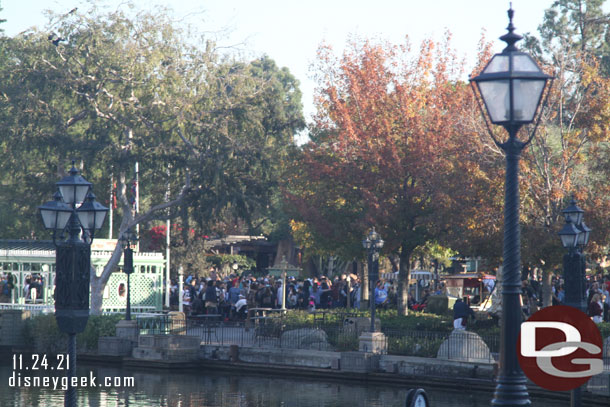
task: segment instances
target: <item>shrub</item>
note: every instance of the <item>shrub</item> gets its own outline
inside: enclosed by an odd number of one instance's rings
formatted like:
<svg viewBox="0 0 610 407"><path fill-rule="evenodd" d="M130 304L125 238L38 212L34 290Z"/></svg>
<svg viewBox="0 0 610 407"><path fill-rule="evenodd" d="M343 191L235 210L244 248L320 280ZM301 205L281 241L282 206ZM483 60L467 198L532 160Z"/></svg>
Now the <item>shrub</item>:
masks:
<svg viewBox="0 0 610 407"><path fill-rule="evenodd" d="M382 330L389 329L411 331L425 331L450 332L453 328L453 318L445 315L439 315L416 312L411 312L406 316L398 315L397 310L382 310L378 312L378 316L381 320Z"/></svg>
<svg viewBox="0 0 610 407"><path fill-rule="evenodd" d="M67 335L61 332L58 327L56 321L55 316L50 314L35 316L26 321L23 333L25 344L31 347L33 351L38 353L55 354L65 352L67 347ZM115 336L115 324L124 317L121 313L112 315L90 316L85 331L77 335L77 345L80 350L97 350L98 341L101 336Z"/></svg>

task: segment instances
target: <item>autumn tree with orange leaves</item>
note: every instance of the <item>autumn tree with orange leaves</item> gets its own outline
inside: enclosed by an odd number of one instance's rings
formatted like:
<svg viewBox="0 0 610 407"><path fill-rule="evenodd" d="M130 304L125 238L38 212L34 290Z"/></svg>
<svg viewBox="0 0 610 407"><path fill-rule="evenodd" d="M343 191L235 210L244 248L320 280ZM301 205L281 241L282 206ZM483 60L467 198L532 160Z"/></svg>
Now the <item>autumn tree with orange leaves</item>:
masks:
<svg viewBox="0 0 610 407"><path fill-rule="evenodd" d="M610 80L608 76L608 63L610 52L605 38L610 34L610 15L603 12L601 0L576 1L565 0L554 3L545 13L544 19L539 28L539 37L526 36L525 46L540 62L544 69L555 77L548 104L543 111L540 126L531 146L523 155L524 204L523 217L524 259L548 272L552 266L560 266L563 251L556 233L565 223L561 214L573 194L586 212L586 222L594 229L588 251L596 257L604 256L610 232L607 221L610 211L610 184L608 180L610 169L605 163L609 158L607 145L610 140ZM550 302L550 293L546 293L546 302Z"/></svg>
<svg viewBox="0 0 610 407"><path fill-rule="evenodd" d="M306 236L331 251L348 257L363 258L364 254L360 243L369 228L376 227L385 241L384 252L397 255L399 259L398 309L400 313L407 314L407 297L411 255L415 249L429 241L449 236L452 229L448 224L454 201L462 199L463 194L451 186L456 182L455 171L462 166L456 153L470 135L476 110L471 91L461 78L463 65L449 47L449 35L444 43L424 42L414 55L408 45L398 46L361 40L353 40L341 58L337 58L329 47L320 48L317 68L318 90L316 100L317 110L310 142L306 144L287 170L284 193L294 218L293 229L297 235Z"/></svg>

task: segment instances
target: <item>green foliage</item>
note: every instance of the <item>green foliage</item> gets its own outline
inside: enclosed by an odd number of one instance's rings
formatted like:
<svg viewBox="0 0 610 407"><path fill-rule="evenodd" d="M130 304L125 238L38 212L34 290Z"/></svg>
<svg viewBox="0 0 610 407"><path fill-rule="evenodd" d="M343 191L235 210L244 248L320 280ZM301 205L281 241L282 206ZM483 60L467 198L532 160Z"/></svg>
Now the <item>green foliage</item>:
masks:
<svg viewBox="0 0 610 407"><path fill-rule="evenodd" d="M304 310L289 310L283 318L283 322L285 325L293 328L311 325L314 324L314 314ZM346 309L324 309L325 315L323 320L321 314L316 315L315 320L316 326L322 326L326 325L335 327L344 325L343 324L346 313ZM348 312L357 316L366 316L367 312L363 311L353 310L349 309Z"/></svg>
<svg viewBox="0 0 610 407"><path fill-rule="evenodd" d="M441 345L445 339L440 337L432 339L424 336L419 338L406 336L388 336L388 353L394 355L418 356L421 357L430 357L435 358Z"/></svg>
<svg viewBox="0 0 610 407"><path fill-rule="evenodd" d="M398 314L396 310L379 310L377 314L381 321L382 329L400 330L409 331L425 331L450 332L453 328L453 318L446 315L439 315L417 312L413 312L406 316Z"/></svg>
<svg viewBox="0 0 610 407"><path fill-rule="evenodd" d="M341 331L336 329L334 330L326 329L328 341L333 347L337 351L341 352L346 351L357 351L359 348L359 340L358 336L352 333L346 334Z"/></svg>
<svg viewBox="0 0 610 407"><path fill-rule="evenodd" d="M90 315L85 331L77 336L77 342L87 350L97 350L98 342L99 338L105 336L115 336L116 332L116 324L125 317L123 314L114 314L110 315Z"/></svg>
<svg viewBox="0 0 610 407"><path fill-rule="evenodd" d="M603 323L597 325L597 326L600 331L602 338L607 339L605 338L610 338L610 322L605 322Z"/></svg>
<svg viewBox="0 0 610 407"><path fill-rule="evenodd" d="M244 270L248 270L256 266L256 261L244 255L234 254L220 254L216 255L208 256L208 261L216 267L231 266L237 262L239 269Z"/></svg>
<svg viewBox="0 0 610 407"><path fill-rule="evenodd" d="M439 263L437 264L447 267L451 266L452 262L450 257L456 256L458 252L447 247L443 246L436 241L429 241L422 245L419 246L414 250L413 255L415 257L423 257Z"/></svg>
<svg viewBox="0 0 610 407"><path fill-rule="evenodd" d="M50 354L65 353L67 346L67 335L59 331L56 321L55 316L51 314L35 316L26 321L23 333L24 343L29 346L36 352ZM80 350L97 350L98 341L101 336L114 336L116 331L115 326L118 321L123 319L123 315L119 314L108 315L90 316L85 331L77 335L77 345Z"/></svg>
<svg viewBox="0 0 610 407"><path fill-rule="evenodd" d="M23 335L25 344L30 347L36 353L55 354L65 352L67 347L67 335L59 331L56 321L55 316L51 314L46 314L33 317L25 321Z"/></svg>

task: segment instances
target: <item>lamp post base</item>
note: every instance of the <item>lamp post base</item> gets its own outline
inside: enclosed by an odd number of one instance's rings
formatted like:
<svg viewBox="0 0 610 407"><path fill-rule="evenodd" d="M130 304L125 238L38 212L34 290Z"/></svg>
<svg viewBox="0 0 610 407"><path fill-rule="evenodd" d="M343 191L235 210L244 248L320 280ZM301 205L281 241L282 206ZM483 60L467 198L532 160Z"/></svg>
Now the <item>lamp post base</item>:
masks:
<svg viewBox="0 0 610 407"><path fill-rule="evenodd" d="M359 351L377 354L387 354L387 341L385 335L381 332L363 332L359 338Z"/></svg>
<svg viewBox="0 0 610 407"><path fill-rule="evenodd" d="M514 406L530 406L531 402L526 385L526 381L525 377L504 377L500 376L498 381L491 404L493 406L501 406L505 407Z"/></svg>

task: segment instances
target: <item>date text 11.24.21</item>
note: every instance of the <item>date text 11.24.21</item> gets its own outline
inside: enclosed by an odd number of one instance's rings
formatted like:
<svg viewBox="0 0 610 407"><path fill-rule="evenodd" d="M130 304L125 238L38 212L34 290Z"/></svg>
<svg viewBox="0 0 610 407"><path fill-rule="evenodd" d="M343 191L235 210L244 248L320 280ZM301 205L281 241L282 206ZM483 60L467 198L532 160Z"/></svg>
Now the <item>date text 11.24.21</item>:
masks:
<svg viewBox="0 0 610 407"><path fill-rule="evenodd" d="M32 354L13 354L13 370L56 370L60 371L69 369L69 354L59 354L49 357L45 354L38 354L34 353Z"/></svg>

